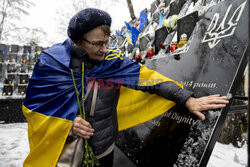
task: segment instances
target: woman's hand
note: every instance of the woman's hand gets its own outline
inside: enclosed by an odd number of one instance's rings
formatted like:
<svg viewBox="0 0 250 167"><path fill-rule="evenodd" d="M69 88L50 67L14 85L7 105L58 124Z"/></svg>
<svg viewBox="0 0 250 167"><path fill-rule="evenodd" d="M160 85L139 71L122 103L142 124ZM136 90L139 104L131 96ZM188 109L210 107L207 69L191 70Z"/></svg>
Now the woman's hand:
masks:
<svg viewBox="0 0 250 167"><path fill-rule="evenodd" d="M200 119L205 120L205 116L201 111L209 110L211 109L215 109L224 108L229 102L226 96L221 96L217 94L216 95L212 95L198 98L191 97L186 101L185 105L189 110L192 113L200 118Z"/></svg>
<svg viewBox="0 0 250 167"><path fill-rule="evenodd" d="M88 139L92 136L95 134L93 134L94 130L91 126L90 123L84 120L79 116L78 116L74 119L73 123L73 127L72 130L73 134L79 136L83 138Z"/></svg>

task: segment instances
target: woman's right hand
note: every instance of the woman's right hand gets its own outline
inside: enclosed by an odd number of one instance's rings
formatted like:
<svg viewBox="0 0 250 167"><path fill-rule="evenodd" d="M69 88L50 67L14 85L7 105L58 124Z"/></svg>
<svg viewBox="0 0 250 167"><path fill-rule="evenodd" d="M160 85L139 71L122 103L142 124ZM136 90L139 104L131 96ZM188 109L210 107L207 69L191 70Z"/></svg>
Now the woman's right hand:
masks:
<svg viewBox="0 0 250 167"><path fill-rule="evenodd" d="M81 116L77 116L74 120L73 123L72 127L73 126L72 130L73 134L79 136L83 138L88 139L92 136L94 135L94 130L91 126L90 123L81 118Z"/></svg>

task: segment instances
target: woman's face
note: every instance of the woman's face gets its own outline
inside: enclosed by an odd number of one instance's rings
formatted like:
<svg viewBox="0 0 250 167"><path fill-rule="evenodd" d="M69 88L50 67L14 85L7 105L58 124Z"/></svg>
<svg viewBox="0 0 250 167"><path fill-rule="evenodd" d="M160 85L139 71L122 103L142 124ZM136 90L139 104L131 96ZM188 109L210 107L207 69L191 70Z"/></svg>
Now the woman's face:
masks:
<svg viewBox="0 0 250 167"><path fill-rule="evenodd" d="M90 59L101 61L105 58L105 55L108 50L109 44L109 36L105 34L101 28L100 27L96 27L96 28L86 33L83 38L81 42L78 46L83 49L88 53Z"/></svg>

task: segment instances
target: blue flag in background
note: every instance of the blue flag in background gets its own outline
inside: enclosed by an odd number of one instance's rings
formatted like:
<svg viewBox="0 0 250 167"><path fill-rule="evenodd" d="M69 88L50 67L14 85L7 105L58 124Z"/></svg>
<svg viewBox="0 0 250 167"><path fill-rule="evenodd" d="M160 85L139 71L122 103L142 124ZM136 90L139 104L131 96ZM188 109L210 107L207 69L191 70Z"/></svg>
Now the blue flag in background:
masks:
<svg viewBox="0 0 250 167"><path fill-rule="evenodd" d="M136 44L136 42L140 33L141 32L134 27L132 27L132 42L135 48Z"/></svg>
<svg viewBox="0 0 250 167"><path fill-rule="evenodd" d="M2 54L6 55L7 54L4 49L1 49Z"/></svg>
<svg viewBox="0 0 250 167"><path fill-rule="evenodd" d="M159 27L163 27L164 26L163 19L164 19L161 13L159 11Z"/></svg>
<svg viewBox="0 0 250 167"><path fill-rule="evenodd" d="M140 30L141 32L144 27L146 23L147 19L147 15L143 10L140 14L140 21L139 32Z"/></svg>
<svg viewBox="0 0 250 167"><path fill-rule="evenodd" d="M132 31L132 27L125 21L125 24L128 30Z"/></svg>
<svg viewBox="0 0 250 167"><path fill-rule="evenodd" d="M122 36L122 34L118 31L116 29L116 35L118 36Z"/></svg>

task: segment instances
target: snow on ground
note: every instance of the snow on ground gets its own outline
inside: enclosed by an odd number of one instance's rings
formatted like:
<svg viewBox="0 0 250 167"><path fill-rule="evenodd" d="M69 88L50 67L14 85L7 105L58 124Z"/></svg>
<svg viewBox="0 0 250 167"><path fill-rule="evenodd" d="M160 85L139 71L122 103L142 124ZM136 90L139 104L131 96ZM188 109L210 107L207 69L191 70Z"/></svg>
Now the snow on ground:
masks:
<svg viewBox="0 0 250 167"><path fill-rule="evenodd" d="M0 167L21 167L23 162L25 158L29 152L29 147L27 133L27 123L17 123L13 124L0 124ZM209 161L207 167L245 167L247 163L247 146L245 145L241 148L236 148L231 145L225 145L217 142L214 149Z"/></svg>
<svg viewBox="0 0 250 167"><path fill-rule="evenodd" d="M227 145L217 142L215 146L211 156L209 162L207 166L210 167L246 167L247 165L247 147L246 143L242 148L237 148L235 147L231 144Z"/></svg>
<svg viewBox="0 0 250 167"><path fill-rule="evenodd" d="M27 132L27 123L16 123L14 124L0 124L0 167L21 167L23 162L25 158L28 154L29 152L29 148Z"/></svg>

